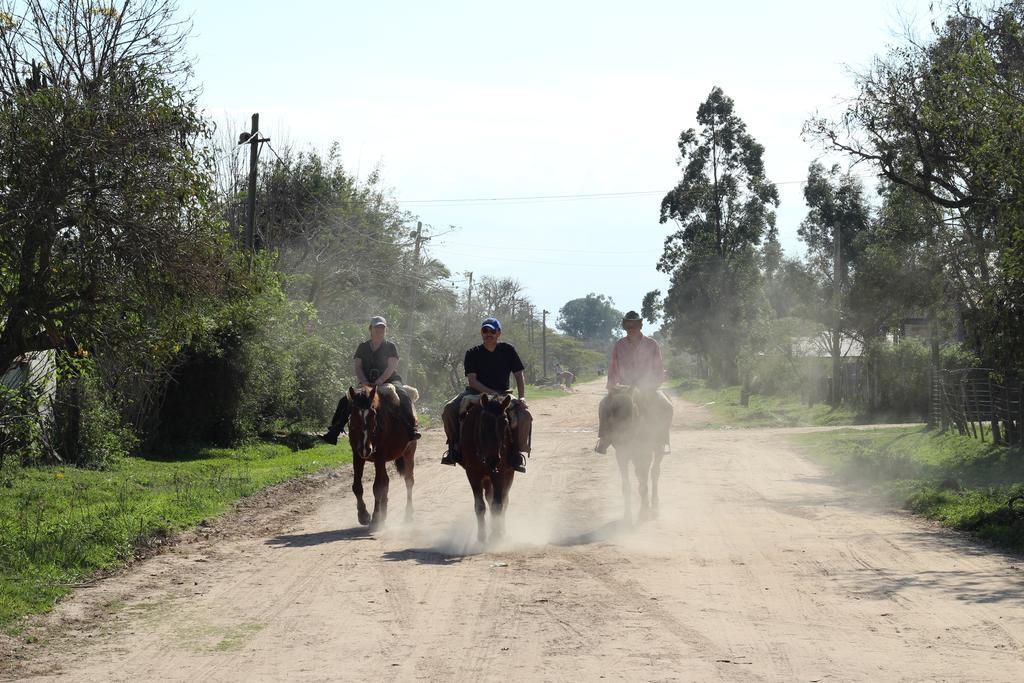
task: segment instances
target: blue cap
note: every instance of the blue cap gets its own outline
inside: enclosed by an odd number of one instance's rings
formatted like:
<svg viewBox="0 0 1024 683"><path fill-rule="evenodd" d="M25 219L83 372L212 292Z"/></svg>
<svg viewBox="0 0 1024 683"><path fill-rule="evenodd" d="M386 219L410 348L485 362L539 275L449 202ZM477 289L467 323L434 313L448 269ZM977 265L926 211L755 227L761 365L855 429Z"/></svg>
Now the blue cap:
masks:
<svg viewBox="0 0 1024 683"><path fill-rule="evenodd" d="M482 321L481 325L481 329L489 328L501 332L501 327L500 323L497 319L492 317L488 317Z"/></svg>

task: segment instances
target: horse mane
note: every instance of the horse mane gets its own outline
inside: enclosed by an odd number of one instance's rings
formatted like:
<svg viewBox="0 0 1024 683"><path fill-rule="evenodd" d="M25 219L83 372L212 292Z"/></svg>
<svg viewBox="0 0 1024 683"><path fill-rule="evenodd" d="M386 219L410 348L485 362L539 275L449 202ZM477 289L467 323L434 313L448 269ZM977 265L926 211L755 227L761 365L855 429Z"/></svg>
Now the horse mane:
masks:
<svg viewBox="0 0 1024 683"><path fill-rule="evenodd" d="M511 402L507 406L501 407L506 396L498 395L478 395L475 400L467 404L463 420L463 446L467 448L466 455L470 457L479 457L484 444L479 439L480 435L478 431L482 422L486 419L497 419L502 416L506 418L509 427L515 428L515 411ZM512 447L514 443L512 432L508 431L498 444L498 453L504 447ZM490 463L489 466L496 467L498 463Z"/></svg>

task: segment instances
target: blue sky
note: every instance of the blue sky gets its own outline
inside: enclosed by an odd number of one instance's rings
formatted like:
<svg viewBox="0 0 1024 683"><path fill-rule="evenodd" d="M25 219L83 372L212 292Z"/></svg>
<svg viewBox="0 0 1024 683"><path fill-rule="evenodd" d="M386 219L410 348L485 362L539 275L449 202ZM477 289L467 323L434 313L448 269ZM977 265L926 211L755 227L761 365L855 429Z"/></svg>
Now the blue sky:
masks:
<svg viewBox="0 0 1024 683"><path fill-rule="evenodd" d="M666 288L667 278L654 269L670 226L657 223L660 199L678 180L676 139L682 130L694 126L695 110L716 84L733 99L750 132L764 145L767 175L779 185L782 200L777 219L786 253L802 251L795 232L805 213L800 182L820 151L800 139L801 126L811 113L831 111L853 91L850 69L862 69L909 25L927 29L929 0L730 2L393 2L186 2L179 5L193 20L192 50L204 107L214 119L244 131L253 111L261 114L261 129L274 143L321 148L339 141L346 166L364 176L378 165L397 199L432 228L429 254L449 265L461 287L464 273L518 277L535 303L555 313L567 300L594 292L611 296L621 310L637 308L645 291ZM493 198L557 196L567 198L488 201ZM606 193L637 193L615 197L578 197Z"/></svg>

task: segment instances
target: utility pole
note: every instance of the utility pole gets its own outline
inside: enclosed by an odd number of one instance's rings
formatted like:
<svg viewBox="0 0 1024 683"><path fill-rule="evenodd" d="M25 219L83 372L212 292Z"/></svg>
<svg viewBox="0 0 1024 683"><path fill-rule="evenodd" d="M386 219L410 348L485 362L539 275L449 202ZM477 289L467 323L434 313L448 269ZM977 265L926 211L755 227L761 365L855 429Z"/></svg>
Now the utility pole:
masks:
<svg viewBox="0 0 1024 683"><path fill-rule="evenodd" d="M467 271L466 274L468 278L467 305L466 303L466 316L468 320L472 314L472 302L473 280L474 273L471 271Z"/></svg>
<svg viewBox="0 0 1024 683"><path fill-rule="evenodd" d="M416 230L412 235L415 239L412 269L412 276L410 282L410 301L408 315L407 348L404 355L407 360L408 375L411 379L415 325L415 317L418 283L416 279L418 275L420 252L423 240L422 233L422 222L418 221Z"/></svg>
<svg viewBox="0 0 1024 683"><path fill-rule="evenodd" d="M832 338L832 393L830 403L833 408L839 407L840 401L841 351L842 268L842 258L841 245L842 239L840 226L837 224L834 228L834 253L833 263L834 289L833 293L834 323Z"/></svg>
<svg viewBox="0 0 1024 683"><path fill-rule="evenodd" d="M547 367L546 344L546 316L550 313L545 308L542 312L542 366L543 368L542 377L547 378Z"/></svg>
<svg viewBox="0 0 1024 683"><path fill-rule="evenodd" d="M256 193L259 146L261 142L269 142L269 138L259 138L259 113L253 113L251 121L251 132L247 134L243 132L239 137L239 145L250 144L250 159L248 185L246 220L244 239L244 247L249 260L249 269L251 273L253 266L254 254L257 249L255 225Z"/></svg>

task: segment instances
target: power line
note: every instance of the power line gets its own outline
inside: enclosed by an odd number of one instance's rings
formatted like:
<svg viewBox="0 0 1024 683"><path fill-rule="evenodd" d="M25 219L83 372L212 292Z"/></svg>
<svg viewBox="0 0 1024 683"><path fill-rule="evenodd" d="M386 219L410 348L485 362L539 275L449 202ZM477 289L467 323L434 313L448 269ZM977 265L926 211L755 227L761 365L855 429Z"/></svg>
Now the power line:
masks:
<svg viewBox="0 0 1024 683"><path fill-rule="evenodd" d="M442 204L501 203L561 201L632 197L666 194L668 190L645 190L593 193L510 196L501 196L466 198L435 198L425 199L395 200L400 204ZM773 185L806 185L808 181L804 179L798 180L770 181ZM854 178L877 177L877 173L864 173L850 175Z"/></svg>
<svg viewBox="0 0 1024 683"><path fill-rule="evenodd" d="M652 268L654 263L640 264L602 264L584 263L558 262L510 258L500 257L497 259L503 262L525 263L556 266L581 267L608 268ZM463 252L451 251L446 251L445 253L458 256L480 256L477 254L472 254Z"/></svg>
<svg viewBox="0 0 1024 683"><path fill-rule="evenodd" d="M596 198L608 198L645 195L663 193L665 190L649 190L647 191L635 191L600 193L568 194L560 195L545 195L498 197L459 198L447 199L433 199L399 200L399 203L408 204L451 203L482 202L532 201L541 200L591 199Z"/></svg>
<svg viewBox="0 0 1024 683"><path fill-rule="evenodd" d="M556 248L552 247L519 247L496 244L487 244L471 243L455 241L445 241L441 244L471 247L501 251L527 251L550 252L567 252L577 254L649 254L651 250L582 250L571 247Z"/></svg>

